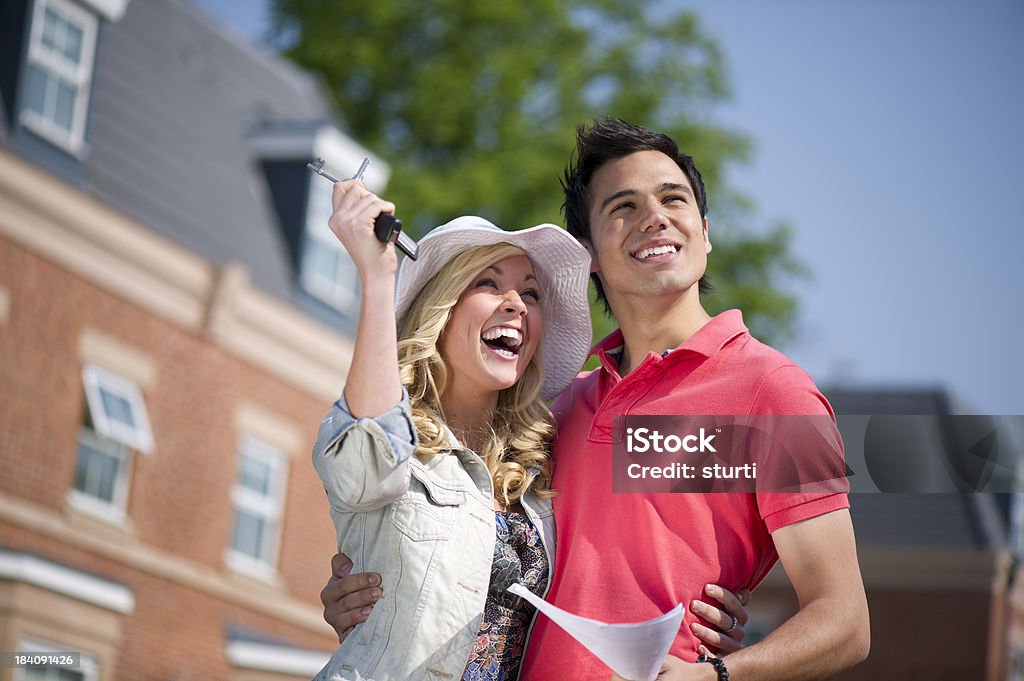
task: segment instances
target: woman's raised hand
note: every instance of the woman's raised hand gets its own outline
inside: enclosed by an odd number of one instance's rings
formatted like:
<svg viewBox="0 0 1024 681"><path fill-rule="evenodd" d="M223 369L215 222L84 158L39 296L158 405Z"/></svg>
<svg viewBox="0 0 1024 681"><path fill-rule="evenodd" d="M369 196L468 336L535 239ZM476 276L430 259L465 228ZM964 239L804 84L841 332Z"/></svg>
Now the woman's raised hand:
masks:
<svg viewBox="0 0 1024 681"><path fill-rule="evenodd" d="M364 283L371 277L383 274L393 275L397 268L397 260L394 245L381 243L374 234L374 221L380 213L394 214L396 205L379 197L367 189L361 180L352 179L335 182L332 197L333 211L328 221L329 227L342 243L355 264Z"/></svg>

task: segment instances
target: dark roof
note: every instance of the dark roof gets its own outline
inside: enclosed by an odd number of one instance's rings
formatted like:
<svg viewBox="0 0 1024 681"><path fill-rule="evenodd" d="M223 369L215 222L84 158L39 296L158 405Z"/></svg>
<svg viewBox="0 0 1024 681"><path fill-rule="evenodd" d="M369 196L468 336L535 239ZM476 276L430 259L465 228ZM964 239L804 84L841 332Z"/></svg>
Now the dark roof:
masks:
<svg viewBox="0 0 1024 681"><path fill-rule="evenodd" d="M1006 495L978 494L920 494L865 493L850 495L851 511L859 545L942 547L983 550L994 550L1005 542L1004 504ZM998 522L992 523L993 513Z"/></svg>
<svg viewBox="0 0 1024 681"><path fill-rule="evenodd" d="M106 24L98 42L85 187L103 201L218 265L234 259L247 266L254 282L269 293L290 299L294 281L262 170L246 142L246 131L264 121L328 121L332 114L313 77L282 60L236 38L190 4L179 0L132 0L120 21Z"/></svg>
<svg viewBox="0 0 1024 681"><path fill-rule="evenodd" d="M864 415L882 414L901 415L951 414L951 404L949 396L943 388L926 387L904 388L860 388L838 387L836 388L823 388L824 393L837 414Z"/></svg>
<svg viewBox="0 0 1024 681"><path fill-rule="evenodd" d="M952 547L964 549L991 550L1005 542L1008 511L1008 495L927 493L914 494L864 493L851 495L851 510L859 545ZM951 400L947 392L940 388L844 388L823 389L837 415L948 415L951 411Z"/></svg>

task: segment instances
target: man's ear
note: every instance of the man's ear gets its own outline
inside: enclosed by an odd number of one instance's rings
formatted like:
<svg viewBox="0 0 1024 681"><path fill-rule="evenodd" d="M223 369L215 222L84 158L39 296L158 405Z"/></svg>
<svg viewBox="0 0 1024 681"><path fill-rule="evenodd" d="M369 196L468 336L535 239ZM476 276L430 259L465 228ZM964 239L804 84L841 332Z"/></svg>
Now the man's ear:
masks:
<svg viewBox="0 0 1024 681"><path fill-rule="evenodd" d="M703 235L705 243L705 254L710 253L712 249L712 245L709 238L709 221L706 215L703 219Z"/></svg>

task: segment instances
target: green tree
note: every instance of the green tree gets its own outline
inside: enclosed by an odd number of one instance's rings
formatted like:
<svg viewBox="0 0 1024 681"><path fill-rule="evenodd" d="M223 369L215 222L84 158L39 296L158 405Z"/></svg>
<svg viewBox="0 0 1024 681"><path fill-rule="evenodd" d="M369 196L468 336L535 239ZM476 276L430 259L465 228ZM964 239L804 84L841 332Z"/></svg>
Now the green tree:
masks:
<svg viewBox="0 0 1024 681"><path fill-rule="evenodd" d="M712 122L713 107L728 98L722 55L691 12L665 13L664 3L653 0L525 0L493 3L458 0L376 0L367 3L332 0L274 0L274 41L298 64L321 75L350 134L389 160L393 172L387 194L414 235L459 214L478 214L508 228L558 221L561 196L558 179L573 146L575 125L598 115L613 115L669 133L695 158L708 187L714 249L708 274L717 291L705 300L710 312L740 306L754 334L772 343L784 339L791 332L796 302L779 283L804 271L789 253L789 230L781 225L760 235L742 227L755 213L749 201L721 184L725 166L748 158L749 140ZM597 339L615 327L600 307L593 306Z"/></svg>

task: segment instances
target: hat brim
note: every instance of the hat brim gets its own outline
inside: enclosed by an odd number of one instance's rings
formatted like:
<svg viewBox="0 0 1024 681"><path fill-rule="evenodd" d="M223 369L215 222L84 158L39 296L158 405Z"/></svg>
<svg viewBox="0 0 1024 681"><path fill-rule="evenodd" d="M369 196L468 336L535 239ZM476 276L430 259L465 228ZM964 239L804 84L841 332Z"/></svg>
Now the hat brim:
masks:
<svg viewBox="0 0 1024 681"><path fill-rule="evenodd" d="M433 230L420 239L417 260L404 259L399 269L395 303L397 316L401 321L417 294L451 259L470 248L501 243L510 243L522 249L531 260L540 284L545 323L545 333L542 342L544 361L544 379L541 393L545 400L553 399L578 373L587 357L591 343L591 328L587 290L591 258L584 247L563 229L547 223L516 231L506 231L479 217L463 216Z"/></svg>

